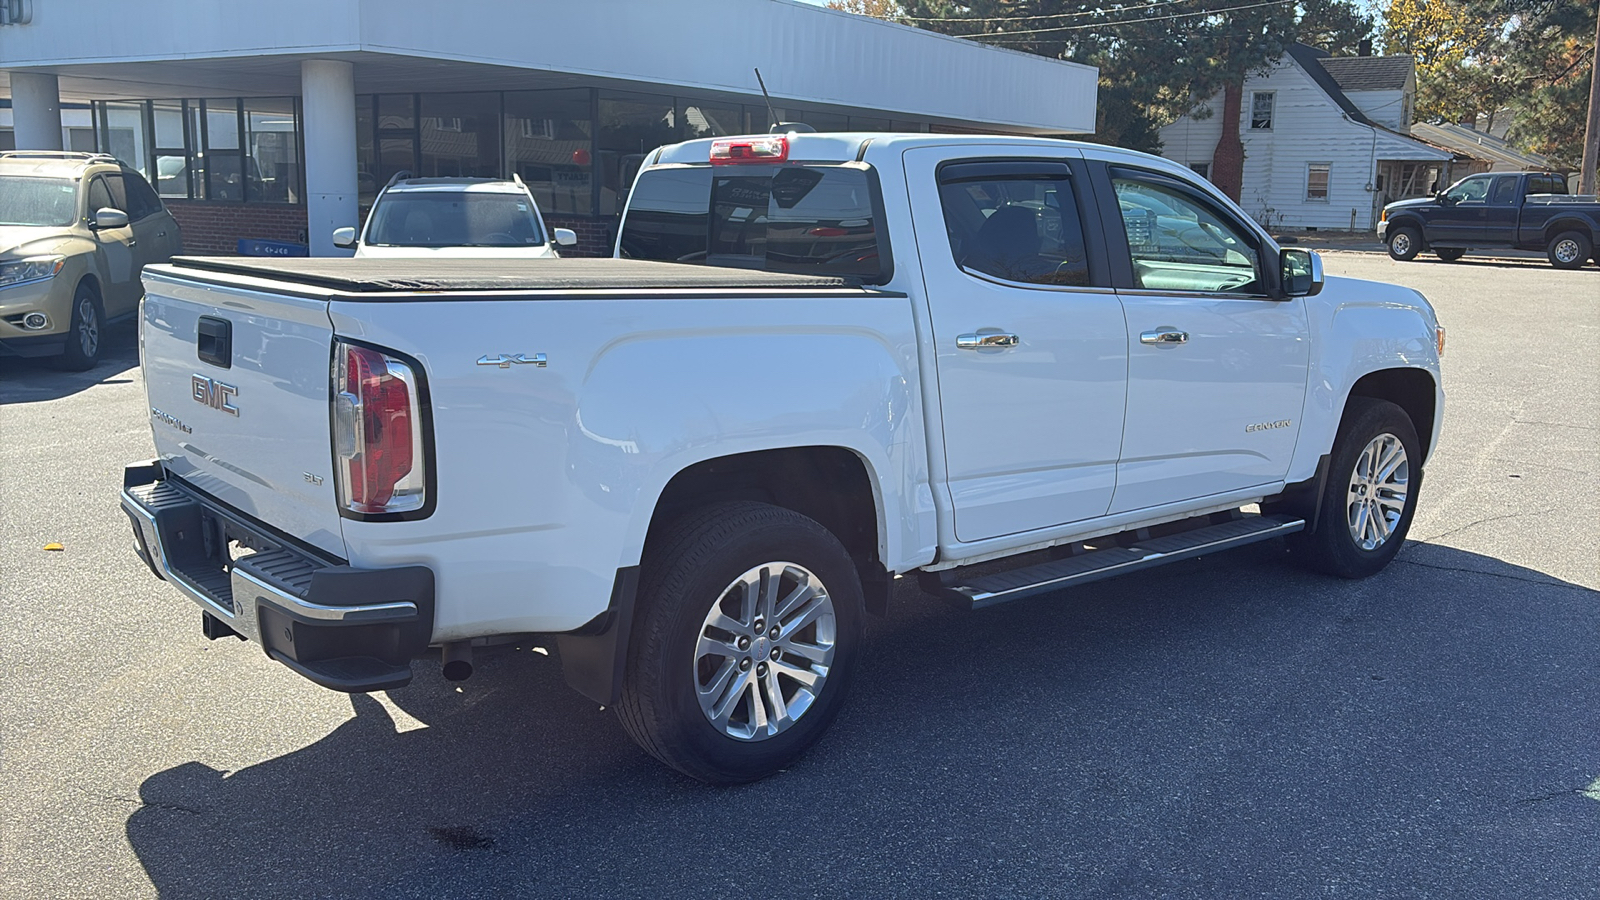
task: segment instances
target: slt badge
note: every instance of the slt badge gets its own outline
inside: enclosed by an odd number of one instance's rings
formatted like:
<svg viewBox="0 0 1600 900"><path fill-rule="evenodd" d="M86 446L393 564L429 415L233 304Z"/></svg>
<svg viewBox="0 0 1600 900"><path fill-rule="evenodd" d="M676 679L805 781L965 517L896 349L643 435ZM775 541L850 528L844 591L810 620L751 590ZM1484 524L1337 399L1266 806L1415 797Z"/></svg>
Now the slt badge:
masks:
<svg viewBox="0 0 1600 900"><path fill-rule="evenodd" d="M530 364L542 368L547 366L547 358L545 353L537 353L530 357L525 354L520 353L514 356L503 354L493 357L486 355L477 360L477 366L493 366L508 370L513 364L524 365Z"/></svg>

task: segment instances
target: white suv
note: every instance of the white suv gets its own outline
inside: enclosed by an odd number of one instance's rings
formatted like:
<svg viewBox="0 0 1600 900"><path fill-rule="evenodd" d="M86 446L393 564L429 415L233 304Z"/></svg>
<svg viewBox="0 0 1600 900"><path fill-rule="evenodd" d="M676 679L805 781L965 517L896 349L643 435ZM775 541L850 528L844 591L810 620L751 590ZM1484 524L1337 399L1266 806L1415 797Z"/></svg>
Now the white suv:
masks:
<svg viewBox="0 0 1600 900"><path fill-rule="evenodd" d="M534 199L520 178L510 181L454 177L409 178L400 175L391 180L375 201L359 240L354 227L337 228L332 235L335 246L355 250L355 257L558 258L557 246L573 246L578 241L572 229L556 228L553 235L546 229Z"/></svg>

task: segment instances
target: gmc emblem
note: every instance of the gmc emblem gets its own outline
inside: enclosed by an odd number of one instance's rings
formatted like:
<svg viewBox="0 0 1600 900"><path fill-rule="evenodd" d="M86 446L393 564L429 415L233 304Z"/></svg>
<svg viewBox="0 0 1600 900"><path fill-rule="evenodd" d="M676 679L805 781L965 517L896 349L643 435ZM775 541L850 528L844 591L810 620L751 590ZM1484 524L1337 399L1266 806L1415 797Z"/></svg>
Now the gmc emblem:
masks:
<svg viewBox="0 0 1600 900"><path fill-rule="evenodd" d="M237 417L240 411L228 401L232 398L239 393L236 387L197 374L192 376L192 396L195 401Z"/></svg>

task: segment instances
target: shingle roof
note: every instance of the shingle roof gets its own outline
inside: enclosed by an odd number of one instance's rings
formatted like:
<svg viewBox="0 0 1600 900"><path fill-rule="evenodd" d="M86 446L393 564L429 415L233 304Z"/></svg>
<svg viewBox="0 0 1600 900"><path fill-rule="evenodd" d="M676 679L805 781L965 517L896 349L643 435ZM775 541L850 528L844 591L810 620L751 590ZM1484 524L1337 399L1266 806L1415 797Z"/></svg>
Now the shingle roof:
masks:
<svg viewBox="0 0 1600 900"><path fill-rule="evenodd" d="M1414 68L1414 58L1408 55L1383 56L1329 57L1319 60L1322 66L1344 91L1400 90L1404 88Z"/></svg>
<svg viewBox="0 0 1600 900"><path fill-rule="evenodd" d="M1536 153L1520 151L1494 136L1458 125L1446 123L1438 124L1419 123L1412 126L1413 137L1462 155L1495 163L1504 163L1523 170L1539 170L1553 168L1548 158Z"/></svg>
<svg viewBox="0 0 1600 900"><path fill-rule="evenodd" d="M1287 49L1288 53L1306 74L1354 121L1364 125L1374 125L1346 95L1328 71L1320 64L1330 58L1326 51L1296 42L1289 45Z"/></svg>

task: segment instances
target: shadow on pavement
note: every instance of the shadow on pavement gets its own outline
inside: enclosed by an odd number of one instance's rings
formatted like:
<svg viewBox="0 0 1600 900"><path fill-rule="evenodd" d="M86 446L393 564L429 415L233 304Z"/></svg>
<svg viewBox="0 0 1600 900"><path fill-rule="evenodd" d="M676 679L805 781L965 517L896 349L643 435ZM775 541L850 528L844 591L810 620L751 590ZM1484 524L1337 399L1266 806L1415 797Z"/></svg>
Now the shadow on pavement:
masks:
<svg viewBox="0 0 1600 900"><path fill-rule="evenodd" d="M104 342L99 363L95 368L82 372L70 372L55 368L53 358L24 359L13 357L0 357L0 405L48 401L70 396L100 384L132 379L127 373L139 366L136 322L130 319L107 326L101 334Z"/></svg>
<svg viewBox="0 0 1600 900"><path fill-rule="evenodd" d="M313 745L233 774L192 762L147 777L126 835L161 897L828 896L1581 896L1593 888L1600 807L1588 794L1600 768L1590 722L1600 700L1593 638L1600 621L1600 593L1494 559L1435 545L1412 544L1384 574L1356 583L1303 574L1270 544L976 613L948 610L905 584L891 617L875 623L851 702L825 741L795 768L756 785L715 790L676 776L633 747L611 716L564 687L556 660L528 651L490 659L459 692L420 662L415 683L389 698L428 727L401 732L378 699L353 696L354 717Z"/></svg>

